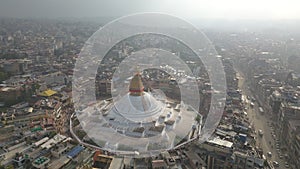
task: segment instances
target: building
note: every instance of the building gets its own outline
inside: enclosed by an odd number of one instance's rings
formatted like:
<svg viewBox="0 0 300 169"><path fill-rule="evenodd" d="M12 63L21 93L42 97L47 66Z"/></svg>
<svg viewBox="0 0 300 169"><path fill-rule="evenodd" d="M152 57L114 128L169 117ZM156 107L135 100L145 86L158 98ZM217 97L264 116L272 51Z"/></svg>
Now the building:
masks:
<svg viewBox="0 0 300 169"><path fill-rule="evenodd" d="M32 166L38 169L46 169L48 164L49 164L50 160L49 158L42 156L36 159L32 162Z"/></svg>
<svg viewBox="0 0 300 169"><path fill-rule="evenodd" d="M50 139L46 142L41 145L41 148L49 150L57 144L61 142L66 139L66 136L58 134L56 135L52 138Z"/></svg>
<svg viewBox="0 0 300 169"><path fill-rule="evenodd" d="M84 150L84 147L80 145L78 145L75 147L66 154L68 158L72 159L76 157L80 152Z"/></svg>
<svg viewBox="0 0 300 169"><path fill-rule="evenodd" d="M283 103L281 103L281 107L279 111L278 121L277 126L278 128L280 141L284 144L282 145L288 146L289 144L287 141L288 134L290 129L289 128L289 121L293 119L294 120L300 120L300 107L299 105L285 102Z"/></svg>
<svg viewBox="0 0 300 169"><path fill-rule="evenodd" d="M25 163L26 158L24 154L20 153L16 153L16 154L12 161L16 164L16 166L20 167L24 165L23 164Z"/></svg>
<svg viewBox="0 0 300 169"><path fill-rule="evenodd" d="M51 150L51 153L54 157L59 158L66 153L69 149L69 148L66 142L64 143L58 144L54 146Z"/></svg>
<svg viewBox="0 0 300 169"><path fill-rule="evenodd" d="M299 132L298 132L294 134L294 138L292 144L294 146L290 147L292 148L290 152L291 159L293 162L295 166L300 166L300 157L299 159L300 155L300 136ZM299 127L297 130L299 131Z"/></svg>
<svg viewBox="0 0 300 169"><path fill-rule="evenodd" d="M248 151L245 149L239 148L236 146L234 146L233 142L228 141L220 139L216 137L215 137L202 144L196 146L198 146L199 147L195 147L194 146L193 151L200 156L203 161L201 164L202 165L206 164L207 169L213 169L217 168L224 169L244 169L263 168L264 166L264 160L258 156L258 154L253 151Z"/></svg>
<svg viewBox="0 0 300 169"><path fill-rule="evenodd" d="M152 168L155 169L167 169L167 166L165 161L163 160L153 160L152 163Z"/></svg>
<svg viewBox="0 0 300 169"><path fill-rule="evenodd" d="M96 95L97 97L110 96L111 94L111 85L112 85L110 81L108 80L97 80L96 83Z"/></svg>
<svg viewBox="0 0 300 169"><path fill-rule="evenodd" d="M150 94L146 92L144 92L144 87L142 83L141 76L138 72L132 79L130 84L129 87L129 92L118 101L114 106L114 107L110 113L117 113L132 121L139 122L147 122L158 117L163 109L163 107L162 103L158 101Z"/></svg>
<svg viewBox="0 0 300 169"><path fill-rule="evenodd" d="M164 150L177 145L194 130L195 136L199 129L201 120L196 121L196 116L202 117L196 110L187 105L183 102L177 102L166 97L150 91L146 92L142 81L142 75L138 72L132 77L128 87L128 91L123 95L118 95L112 99L102 100L86 108L79 111L77 117L81 121L85 121L82 124L82 128L89 131L88 136L91 138L106 150L123 154L123 153L133 155L145 153L143 155L151 153L156 154L161 150Z"/></svg>
<svg viewBox="0 0 300 169"><path fill-rule="evenodd" d="M221 168L222 166L224 169L227 168L232 168L233 166L233 161L234 159L232 158L233 148L233 143L228 141L222 140L217 138L213 138L207 142L200 145L199 144L200 151L199 149L199 154L206 156L202 159L206 159L207 169Z"/></svg>
<svg viewBox="0 0 300 169"><path fill-rule="evenodd" d="M1 88L0 86L0 102L4 102L6 104L4 105L9 105L17 103L20 99L22 95L22 92L20 87L5 87Z"/></svg>
<svg viewBox="0 0 300 169"><path fill-rule="evenodd" d="M28 70L28 66L31 62L30 60L24 59L17 59L15 60L7 60L7 61L3 63L3 67L4 71L5 71L14 75L17 75L26 73Z"/></svg>
<svg viewBox="0 0 300 169"><path fill-rule="evenodd" d="M285 138L283 142L286 149L289 155L289 160L290 164L295 164L293 165L298 166L300 158L299 159L300 149L299 139L300 131L300 120L296 120L290 119L292 120L289 120L287 125L284 126L283 131L284 132L286 132L287 133L282 135L286 137Z"/></svg>
<svg viewBox="0 0 300 169"><path fill-rule="evenodd" d="M93 169L110 169L110 166L114 158L114 157L101 154L95 153L94 157L93 158L93 166L92 164Z"/></svg>
<svg viewBox="0 0 300 169"><path fill-rule="evenodd" d="M272 110L272 114L273 113L276 115L278 115L281 103L283 100L281 95L279 91L275 90L271 95L269 99L269 104Z"/></svg>
<svg viewBox="0 0 300 169"><path fill-rule="evenodd" d="M63 73L59 71L57 72L49 73L45 75L41 75L39 79L41 80L39 81L46 82L44 83L48 86L56 86L67 85L69 80L69 78Z"/></svg>

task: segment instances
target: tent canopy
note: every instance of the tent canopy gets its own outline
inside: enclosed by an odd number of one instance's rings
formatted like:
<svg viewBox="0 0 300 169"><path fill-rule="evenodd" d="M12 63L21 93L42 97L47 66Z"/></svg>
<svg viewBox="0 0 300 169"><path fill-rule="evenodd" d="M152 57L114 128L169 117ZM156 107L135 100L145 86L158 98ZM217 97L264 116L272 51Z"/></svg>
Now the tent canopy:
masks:
<svg viewBox="0 0 300 169"><path fill-rule="evenodd" d="M49 97L57 93L56 91L49 89L46 90L38 94L41 96L44 96Z"/></svg>

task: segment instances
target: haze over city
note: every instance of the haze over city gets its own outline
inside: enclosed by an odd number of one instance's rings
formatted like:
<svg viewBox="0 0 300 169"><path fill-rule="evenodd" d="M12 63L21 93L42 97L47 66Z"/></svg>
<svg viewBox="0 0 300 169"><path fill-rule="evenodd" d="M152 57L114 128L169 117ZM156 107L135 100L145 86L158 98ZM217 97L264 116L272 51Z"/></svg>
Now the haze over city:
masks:
<svg viewBox="0 0 300 169"><path fill-rule="evenodd" d="M0 0L0 169L140 169L290 169L300 169L300 1L294 0L209 0L87 0Z"/></svg>
<svg viewBox="0 0 300 169"><path fill-rule="evenodd" d="M87 17L121 16L139 12L161 12L171 14L182 17L195 19L200 18L214 18L237 19L300 19L300 15L299 8L300 2L296 0L286 0L288 1L280 0L266 0L262 1L258 0L247 1L231 0L224 1L220 0L205 1L201 0L189 0L185 1L177 0L154 0L150 1L142 0L126 0L122 1L114 0L108 1L100 0L102 1L94 0L85 1L77 0L67 0L63 1L55 0L46 0L42 1L30 0L21 1L17 0L12 0L8 1L2 0L0 10L0 16L13 17L80 17L78 18Z"/></svg>

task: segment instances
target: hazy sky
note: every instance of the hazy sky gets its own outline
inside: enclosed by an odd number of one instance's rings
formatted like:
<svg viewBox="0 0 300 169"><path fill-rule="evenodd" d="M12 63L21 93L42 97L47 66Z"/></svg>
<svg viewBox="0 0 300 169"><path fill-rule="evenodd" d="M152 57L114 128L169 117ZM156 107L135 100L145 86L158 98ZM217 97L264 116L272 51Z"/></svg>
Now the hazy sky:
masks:
<svg viewBox="0 0 300 169"><path fill-rule="evenodd" d="M162 12L171 14L186 18L215 18L238 19L300 19L300 0L0 0L0 17L88 17L111 16L119 16L139 12Z"/></svg>

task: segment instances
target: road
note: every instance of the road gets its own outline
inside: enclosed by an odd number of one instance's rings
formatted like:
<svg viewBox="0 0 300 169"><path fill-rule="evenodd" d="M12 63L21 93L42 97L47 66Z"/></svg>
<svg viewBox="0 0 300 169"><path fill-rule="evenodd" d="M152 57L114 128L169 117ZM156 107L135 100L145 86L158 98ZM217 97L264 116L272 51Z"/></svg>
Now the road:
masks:
<svg viewBox="0 0 300 169"><path fill-rule="evenodd" d="M279 156L279 152L276 147L276 138L272 136L272 131L274 131L274 129L271 125L271 115L268 111L263 114L259 112L259 107L258 103L254 102L254 105L252 109L250 106L250 100L247 100L245 106L247 109L248 116L252 126L254 126L255 130L257 134L257 141L256 145L262 149L265 155L269 161L274 162L272 161L276 161L280 164L279 165L278 169L285 169L285 162L281 154L281 159ZM251 99L253 96L248 86L242 73L238 73L239 83L239 87L242 91L242 95L250 96ZM258 134L257 130L262 130L264 134L261 138ZM267 155L268 151L272 153L272 157L268 157Z"/></svg>

